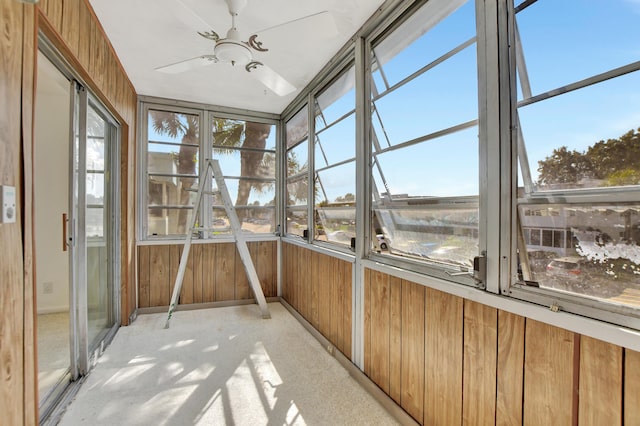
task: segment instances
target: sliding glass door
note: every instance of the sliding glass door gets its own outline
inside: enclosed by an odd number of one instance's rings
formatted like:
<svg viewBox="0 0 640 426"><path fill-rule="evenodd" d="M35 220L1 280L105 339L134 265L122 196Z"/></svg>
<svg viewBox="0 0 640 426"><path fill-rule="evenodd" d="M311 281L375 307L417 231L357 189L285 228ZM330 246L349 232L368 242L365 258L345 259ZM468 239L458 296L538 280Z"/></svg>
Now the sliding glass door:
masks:
<svg viewBox="0 0 640 426"><path fill-rule="evenodd" d="M41 421L49 415L70 383L87 373L117 328L119 315L119 229L118 210L119 126L105 108L58 62L41 52L38 57L38 83L36 96L35 139L35 168L36 278L37 282L39 385Z"/></svg>

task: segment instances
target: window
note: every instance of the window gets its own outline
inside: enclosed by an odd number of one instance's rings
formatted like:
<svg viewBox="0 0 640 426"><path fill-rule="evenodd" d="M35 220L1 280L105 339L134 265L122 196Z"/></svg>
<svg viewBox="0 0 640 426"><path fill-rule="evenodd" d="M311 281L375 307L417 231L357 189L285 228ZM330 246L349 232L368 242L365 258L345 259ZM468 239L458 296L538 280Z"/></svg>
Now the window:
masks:
<svg viewBox="0 0 640 426"><path fill-rule="evenodd" d="M332 84L316 97L315 116L315 146L314 157L315 185L314 189L315 197L314 210L315 224L314 228L316 240L350 246L351 239L356 236L355 227L356 223L355 150L355 70L351 67L337 78Z"/></svg>
<svg viewBox="0 0 640 426"><path fill-rule="evenodd" d="M640 64L638 50L640 27L636 25L637 7L633 2L614 0L607 2L558 2L550 0L539 0L535 2L515 2L516 39L517 105L518 192L519 227L532 229L531 238L522 240L518 247L524 280L558 296L567 296L578 304L604 302L598 306L615 311L640 307L640 183ZM543 227L541 239L535 239L532 231ZM531 211L547 212L541 215L531 215Z"/></svg>
<svg viewBox="0 0 640 426"><path fill-rule="evenodd" d="M371 166L372 180L372 250L391 259L412 259L440 268L469 269L478 253L479 223L478 199L479 189L478 102L475 1L445 1L433 0L428 2L393 31L372 42L371 90L372 150Z"/></svg>
<svg viewBox="0 0 640 426"><path fill-rule="evenodd" d="M309 180L308 173L309 161L308 140L309 128L308 123L309 115L307 106L305 106L286 123L286 194L286 234L290 235L303 236L308 227L308 212Z"/></svg>
<svg viewBox="0 0 640 426"><path fill-rule="evenodd" d="M199 238L213 238L231 234L228 218L220 197L204 194L198 213L193 211L200 177L205 163L200 159L214 159L218 161L243 231L257 235L274 233L276 225L275 207L276 203L275 177L276 143L275 125L273 120L248 120L223 117L211 112L205 121L205 111L185 108L179 110L156 106L145 106L147 120L145 153L146 165L143 186L145 194L143 238L184 238L193 214L198 214L197 225L207 230L193 234ZM204 122L211 123L210 131L202 133ZM204 187L210 190L216 186L213 180Z"/></svg>

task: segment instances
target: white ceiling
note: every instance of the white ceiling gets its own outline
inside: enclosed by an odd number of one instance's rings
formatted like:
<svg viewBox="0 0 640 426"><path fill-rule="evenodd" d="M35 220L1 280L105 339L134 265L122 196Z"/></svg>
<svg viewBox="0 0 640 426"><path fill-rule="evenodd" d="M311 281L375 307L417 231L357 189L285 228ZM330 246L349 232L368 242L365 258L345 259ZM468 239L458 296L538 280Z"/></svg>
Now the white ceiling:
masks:
<svg viewBox="0 0 640 426"><path fill-rule="evenodd" d="M176 74L169 74L154 70L159 67L213 52L214 42L199 36L195 31L215 30L223 39L232 23L225 0L90 0L95 11L138 94L272 113L280 113L375 11L385 0L250 0L237 19L236 25L245 41L251 35L264 29L324 11L328 12L294 22L259 33L258 40L270 51L263 53L253 51L254 59L263 62L295 86L297 91L283 97L276 95L242 68L223 63L216 63Z"/></svg>

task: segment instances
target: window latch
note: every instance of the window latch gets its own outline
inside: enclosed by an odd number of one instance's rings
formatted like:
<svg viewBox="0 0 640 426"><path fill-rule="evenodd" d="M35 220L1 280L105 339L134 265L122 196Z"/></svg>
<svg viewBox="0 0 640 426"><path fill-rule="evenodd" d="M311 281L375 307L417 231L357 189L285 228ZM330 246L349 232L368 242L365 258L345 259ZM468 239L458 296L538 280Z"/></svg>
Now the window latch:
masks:
<svg viewBox="0 0 640 426"><path fill-rule="evenodd" d="M486 281L486 255L482 255L474 257L473 262L473 276L475 280L478 284L484 284Z"/></svg>

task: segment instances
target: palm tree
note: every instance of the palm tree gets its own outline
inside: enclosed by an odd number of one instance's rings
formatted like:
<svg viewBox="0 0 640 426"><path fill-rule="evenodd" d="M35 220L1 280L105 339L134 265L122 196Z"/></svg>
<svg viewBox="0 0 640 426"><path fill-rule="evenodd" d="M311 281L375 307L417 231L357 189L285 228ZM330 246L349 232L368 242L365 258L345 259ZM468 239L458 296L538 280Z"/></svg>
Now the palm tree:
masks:
<svg viewBox="0 0 640 426"><path fill-rule="evenodd" d="M268 186L272 185L250 179L256 177L270 177L274 176L273 169L275 162L274 156L265 154L266 142L270 134L272 125L270 124L221 119L216 119L214 123L214 144L218 153L226 153L222 146L232 148L240 147L241 171L241 177L249 179L241 179L238 184L238 191L235 206L246 206L252 189L261 192ZM241 222L245 215L245 211L239 210L238 215Z"/></svg>
<svg viewBox="0 0 640 426"><path fill-rule="evenodd" d="M150 111L153 128L158 134L165 134L173 138L181 137L181 144L177 158L177 173L181 175L197 175L196 169L199 138L199 117L195 115L182 114L164 111L155 111ZM179 192L179 205L184 206L188 205L190 196L189 192L184 190L192 187L196 178L180 177L181 190ZM181 209L178 214L177 232L181 234L186 232L186 227L188 210Z"/></svg>

